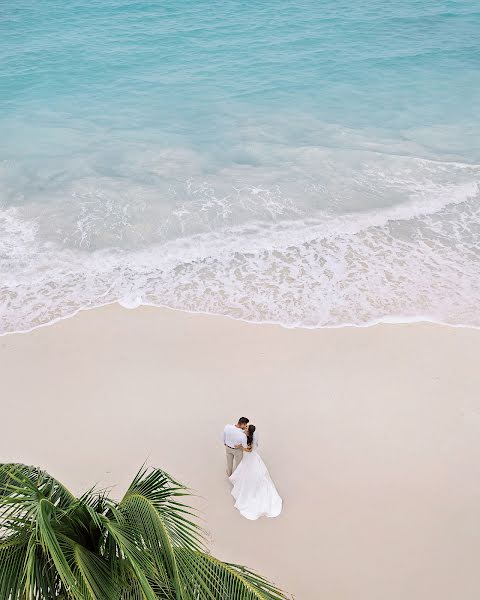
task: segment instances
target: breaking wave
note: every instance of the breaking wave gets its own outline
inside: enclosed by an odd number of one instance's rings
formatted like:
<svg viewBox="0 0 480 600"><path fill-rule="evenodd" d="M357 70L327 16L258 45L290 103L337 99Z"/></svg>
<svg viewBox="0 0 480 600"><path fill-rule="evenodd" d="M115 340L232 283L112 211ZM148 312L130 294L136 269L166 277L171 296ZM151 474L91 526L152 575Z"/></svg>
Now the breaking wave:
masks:
<svg viewBox="0 0 480 600"><path fill-rule="evenodd" d="M0 332L24 331L75 313L79 310L114 302L131 307L147 304L222 315L257 322L274 322L287 326L312 327L362 325L383 320L408 320L421 318L457 325L480 326L480 207L477 166L439 162L434 169L445 177L427 180L395 179L394 172L376 174L376 184L383 179L390 190L407 189L407 200L388 207L339 213L319 209L308 213L276 188L254 186L237 187L233 195L219 197L211 183L186 182L190 202L177 201L169 211L155 216L145 187L110 191L86 184L75 189L76 216L56 223L57 236L44 236L44 214L22 205L0 209ZM239 218L246 212L250 219Z"/></svg>

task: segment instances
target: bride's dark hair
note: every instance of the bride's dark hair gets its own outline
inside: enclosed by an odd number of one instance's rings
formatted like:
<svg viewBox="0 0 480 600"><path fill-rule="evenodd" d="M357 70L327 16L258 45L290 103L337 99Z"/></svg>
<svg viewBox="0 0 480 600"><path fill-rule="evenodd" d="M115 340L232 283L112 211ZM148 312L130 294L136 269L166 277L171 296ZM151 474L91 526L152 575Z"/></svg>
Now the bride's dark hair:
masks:
<svg viewBox="0 0 480 600"><path fill-rule="evenodd" d="M250 424L248 428L247 438L247 442L248 446L251 446L253 442L253 440L254 432L256 431L256 427L252 424Z"/></svg>

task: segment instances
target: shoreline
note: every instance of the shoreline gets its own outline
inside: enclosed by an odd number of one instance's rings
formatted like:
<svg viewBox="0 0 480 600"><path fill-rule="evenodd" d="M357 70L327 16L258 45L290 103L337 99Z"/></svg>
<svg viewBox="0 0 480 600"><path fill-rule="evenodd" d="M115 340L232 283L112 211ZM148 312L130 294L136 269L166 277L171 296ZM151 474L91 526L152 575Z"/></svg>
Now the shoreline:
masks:
<svg viewBox="0 0 480 600"><path fill-rule="evenodd" d="M200 495L193 504L201 510L212 539L212 550L222 559L253 567L301 600L329 597L341 600L426 600L476 599L480 592L477 571L480 484L474 476L480 461L480 410L478 401L480 334L477 330L424 323L312 329L251 324L240 320L152 307L127 310L116 304L78 312L76 316L30 330L29 335L7 334L0 339L0 391L5 424L2 440L2 460L38 464L78 493L96 483L120 495L143 462L165 469ZM260 452L285 503L281 517L248 522L234 508L224 470L224 454L220 438L224 424L246 414L259 428Z"/></svg>
<svg viewBox="0 0 480 600"><path fill-rule="evenodd" d="M480 325L466 324L457 324L440 321L432 317L423 316L409 317L403 316L391 317L387 316L360 324L352 323L344 323L337 325L326 325L310 326L297 324L289 325L279 321L255 321L220 313L214 313L190 310L163 305L143 303L136 306L128 306L118 300L99 305L79 308L72 313L54 318L50 321L33 326L29 329L0 332L0 338L11 335L27 334L39 329L52 326L75 317L84 312L94 311L112 306L116 306L129 311L145 308L150 308L214 318L222 318L257 326L277 326L287 330L315 330L359 329L365 329L380 326L422 324L462 329L480 330Z"/></svg>

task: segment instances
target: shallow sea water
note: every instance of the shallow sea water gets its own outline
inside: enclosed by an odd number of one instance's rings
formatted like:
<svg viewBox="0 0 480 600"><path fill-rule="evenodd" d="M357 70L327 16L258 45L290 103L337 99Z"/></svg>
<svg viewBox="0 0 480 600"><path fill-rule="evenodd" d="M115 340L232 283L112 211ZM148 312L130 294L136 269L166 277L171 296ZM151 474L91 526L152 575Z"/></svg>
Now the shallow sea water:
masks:
<svg viewBox="0 0 480 600"><path fill-rule="evenodd" d="M166 1L21 0L0 4L0 332L26 330L86 308L117 301L127 306L151 304L295 326L313 327L424 319L459 325L480 325L480 121L480 6L472 0L431 2L410 0L401 3L337 1Z"/></svg>

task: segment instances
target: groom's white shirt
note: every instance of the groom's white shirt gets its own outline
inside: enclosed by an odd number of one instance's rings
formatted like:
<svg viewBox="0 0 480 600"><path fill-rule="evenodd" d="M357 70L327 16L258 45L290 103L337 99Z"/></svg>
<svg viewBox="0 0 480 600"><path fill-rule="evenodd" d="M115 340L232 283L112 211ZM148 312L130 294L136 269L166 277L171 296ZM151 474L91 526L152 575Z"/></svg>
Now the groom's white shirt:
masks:
<svg viewBox="0 0 480 600"><path fill-rule="evenodd" d="M225 425L223 437L224 444L231 448L235 448L239 444L246 448L247 446L247 438L244 432L239 428L234 425Z"/></svg>

